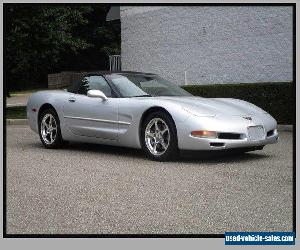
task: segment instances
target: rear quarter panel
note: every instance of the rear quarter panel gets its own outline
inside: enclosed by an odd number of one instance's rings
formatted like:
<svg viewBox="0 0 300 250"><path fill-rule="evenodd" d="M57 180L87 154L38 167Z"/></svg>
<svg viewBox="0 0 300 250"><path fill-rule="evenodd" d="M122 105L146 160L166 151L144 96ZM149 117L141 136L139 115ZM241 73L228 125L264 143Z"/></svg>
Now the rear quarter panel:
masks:
<svg viewBox="0 0 300 250"><path fill-rule="evenodd" d="M67 92L62 90L54 90L52 91L40 91L33 94L29 97L27 104L27 116L30 128L37 133L38 133L38 116L40 112L41 108L44 104L49 104L54 107L58 115L60 122L61 128L65 127L64 126L63 121L63 112L62 114L64 102L68 99L70 93ZM35 108L35 112L33 111Z"/></svg>

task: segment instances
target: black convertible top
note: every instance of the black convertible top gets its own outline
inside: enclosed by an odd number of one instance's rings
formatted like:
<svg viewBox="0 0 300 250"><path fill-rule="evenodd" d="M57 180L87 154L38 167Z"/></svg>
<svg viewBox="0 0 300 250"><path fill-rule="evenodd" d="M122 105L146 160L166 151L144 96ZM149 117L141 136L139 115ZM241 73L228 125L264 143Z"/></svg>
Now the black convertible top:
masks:
<svg viewBox="0 0 300 250"><path fill-rule="evenodd" d="M121 74L119 75L125 74L129 74L146 75L156 75L153 73L140 72L134 71L96 71L94 72L89 72L84 75L84 76L95 75L95 74L102 75Z"/></svg>

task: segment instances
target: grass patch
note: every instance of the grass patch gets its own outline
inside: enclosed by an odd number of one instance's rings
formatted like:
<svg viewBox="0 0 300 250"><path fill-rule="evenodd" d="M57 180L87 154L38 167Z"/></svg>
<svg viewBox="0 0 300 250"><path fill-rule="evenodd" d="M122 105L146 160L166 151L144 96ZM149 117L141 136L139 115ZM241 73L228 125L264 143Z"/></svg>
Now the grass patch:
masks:
<svg viewBox="0 0 300 250"><path fill-rule="evenodd" d="M6 110L6 119L25 119L27 118L26 107L22 106L23 107L7 107Z"/></svg>

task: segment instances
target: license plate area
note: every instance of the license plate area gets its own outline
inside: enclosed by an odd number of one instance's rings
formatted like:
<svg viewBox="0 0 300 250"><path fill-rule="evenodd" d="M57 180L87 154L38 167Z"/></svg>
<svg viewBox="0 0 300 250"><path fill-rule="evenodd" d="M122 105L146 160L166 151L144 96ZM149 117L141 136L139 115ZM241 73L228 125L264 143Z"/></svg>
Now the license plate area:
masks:
<svg viewBox="0 0 300 250"><path fill-rule="evenodd" d="M264 129L263 126L259 125L260 126L254 126L248 127L248 136L251 141L257 141L262 140L266 138L266 134Z"/></svg>

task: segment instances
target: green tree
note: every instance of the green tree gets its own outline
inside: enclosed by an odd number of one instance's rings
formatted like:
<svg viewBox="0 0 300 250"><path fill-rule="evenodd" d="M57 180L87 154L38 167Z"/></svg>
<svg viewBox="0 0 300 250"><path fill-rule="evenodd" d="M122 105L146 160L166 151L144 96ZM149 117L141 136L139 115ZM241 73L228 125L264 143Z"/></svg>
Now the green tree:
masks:
<svg viewBox="0 0 300 250"><path fill-rule="evenodd" d="M45 86L47 82L47 74L64 70L75 70L104 69L107 65L106 58L108 54L120 52L120 23L108 23L104 21L110 5L47 4L4 4L5 54L5 59L6 79L5 83L8 90L13 89L22 89L34 86Z"/></svg>
<svg viewBox="0 0 300 250"><path fill-rule="evenodd" d="M108 56L112 54L120 54L121 39L120 22L118 21L106 22L106 17L108 10L109 12L110 5L95 4L97 5L91 5L93 10L86 15L88 22L85 24L77 26L75 34L88 42L91 46L79 51L78 54L70 53L66 53L64 56L64 64L59 66L61 70L104 70L109 68L108 60Z"/></svg>

